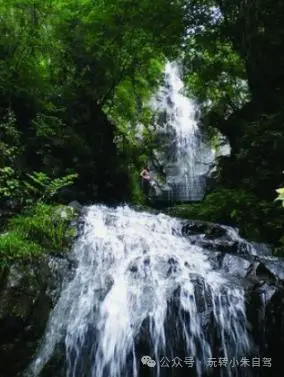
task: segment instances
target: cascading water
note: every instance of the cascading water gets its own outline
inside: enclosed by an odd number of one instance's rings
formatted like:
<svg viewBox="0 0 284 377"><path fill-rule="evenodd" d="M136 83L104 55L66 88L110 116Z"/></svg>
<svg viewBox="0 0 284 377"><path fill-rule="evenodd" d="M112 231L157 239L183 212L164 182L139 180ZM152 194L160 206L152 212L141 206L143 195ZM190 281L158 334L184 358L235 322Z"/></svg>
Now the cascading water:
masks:
<svg viewBox="0 0 284 377"><path fill-rule="evenodd" d="M158 151L158 159L161 159L163 164L166 178L166 182L172 189L175 201L186 201L199 200L203 198L205 190L206 176L212 166L214 159L214 154L211 148L202 140L202 136L197 124L196 115L197 111L194 102L184 95L184 85L180 77L179 67L177 63L173 63L167 62L165 69L165 76L164 83L158 92L151 101L151 108L158 114L157 123L157 127L158 133L163 141L164 152Z"/></svg>
<svg viewBox="0 0 284 377"><path fill-rule="evenodd" d="M41 376L42 371L51 358L57 345L63 342L65 346L65 362L60 376L73 377L122 377L205 376L210 367L209 363L210 358L218 357L225 362L218 375L228 377L237 375L232 373L232 365L227 361L237 357L248 356L252 347L246 323L244 289L241 282L228 276L218 268L210 256L212 252L207 251L183 235L183 222L163 214L156 215L144 212L138 212L126 206L114 209L98 205L87 208L84 220L85 225L81 235L76 242L73 252L78 264L73 279L67 283L51 315L43 342L34 361L27 372L28 376ZM186 370L180 374L169 374L169 368L163 368L162 360L183 360ZM232 238L238 236L229 228ZM58 376L51 372L50 377ZM146 357L150 355L153 361Z"/></svg>

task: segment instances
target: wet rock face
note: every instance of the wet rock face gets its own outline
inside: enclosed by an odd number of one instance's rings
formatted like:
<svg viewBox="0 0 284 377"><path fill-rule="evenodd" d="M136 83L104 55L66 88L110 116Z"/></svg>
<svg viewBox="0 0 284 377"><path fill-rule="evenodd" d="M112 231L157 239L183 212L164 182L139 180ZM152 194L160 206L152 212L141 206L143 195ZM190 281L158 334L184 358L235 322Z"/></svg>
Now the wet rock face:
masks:
<svg viewBox="0 0 284 377"><path fill-rule="evenodd" d="M199 221L185 221L182 230L182 235L188 238L191 244L194 244L209 252L209 258L215 260L219 259L219 265L226 271L232 275L235 275L244 277L268 281L275 284L281 288L284 283L284 259L273 257L269 249L266 245L247 242L239 236L238 231L228 226Z"/></svg>
<svg viewBox="0 0 284 377"><path fill-rule="evenodd" d="M199 221L185 221L182 230L182 234L188 238L190 242L199 246L206 250L217 251L224 253L227 253L235 255L253 256L257 253L258 255L258 245L253 246L253 244L246 241L239 236L238 231L228 226L215 224L214 223Z"/></svg>
<svg viewBox="0 0 284 377"><path fill-rule="evenodd" d="M225 236L227 232L225 228L216 224L199 221L187 221L184 225L182 231L184 235L190 236L199 235L203 235L207 237L208 238L214 239Z"/></svg>
<svg viewBox="0 0 284 377"><path fill-rule="evenodd" d="M264 246L255 245L240 238L237 231L229 227L210 223L194 221L185 221L181 234L188 239L189 243L201 247L216 270L221 270L231 278L232 283L242 284L245 289L246 312L251 334L257 347L254 355L242 355L249 358L252 356L272 358L272 368L254 368L250 377L269 377L284 376L284 365L282 365L282 355L284 347L284 261L278 258L273 258ZM76 265L69 254L58 257L46 257L33 263L15 264L0 276L0 377L24 377L23 372L33 358L37 347L42 338L51 311L58 299L64 279L72 278ZM178 356L182 358L190 355L184 351L185 339L177 318L184 319L190 324L190 314L179 306L181 290L178 286L176 291L170 296L165 331L167 335L165 355L173 357ZM212 316L213 305L212 292L206 291L202 278L196 274L193 293L196 301L197 310L206 338L214 347L214 357L224 357L217 329L218 323L214 323ZM66 373L64 344L59 343L52 358L42 371L41 377L65 377ZM141 335L137 348L138 359L144 355L151 355L150 322L148 318L142 328ZM142 259L130 265L127 273L134 277L153 263L152 257L145 252ZM162 368L162 377L196 377L195 369L175 368ZM179 263L174 255L166 260L165 271L169 279L178 274ZM154 372L147 367L142 366L138 377L156 376ZM90 342L87 346L91 351L96 334L89 335ZM88 351L82 363L82 368L88 368ZM221 369L217 367L213 372L213 376L219 377ZM247 377L241 369L236 377ZM106 287L107 291L114 282L110 279ZM222 297L222 305L228 305L226 297ZM84 371L79 376L89 377ZM202 377L209 377L206 371ZM228 377L226 373L221 377Z"/></svg>
<svg viewBox="0 0 284 377"><path fill-rule="evenodd" d="M209 259L213 260L217 269L221 268L226 273L242 282L246 288L246 313L252 336L256 346L255 356L262 358L272 358L272 367L252 370L252 376L264 377L284 376L283 350L284 346L284 259L272 257L266 246L246 242L238 237L238 233L231 228L221 225L203 222L185 222L183 229L183 235L189 238L191 242L207 250ZM240 377L244 376L240 373Z"/></svg>
<svg viewBox="0 0 284 377"><path fill-rule="evenodd" d="M220 225L203 222L195 222L185 221L183 228L183 236L187 237L192 243L206 250L209 260L215 264L216 268L229 275L232 282L241 283L245 288L246 314L249 326L249 332L255 346L251 354L244 354L243 357L261 359L271 359L271 367L251 368L245 371L243 367L233 370L233 377L272 377L284 375L283 355L284 338L284 261L279 258L274 258L265 246L249 243L239 237L238 232L231 228ZM180 290L178 288L169 304L165 329L167 342L164 353L172 359L177 355L182 359L187 355L184 350L183 329L177 318L184 317L189 324L192 318L180 308L179 301ZM213 356L217 358L224 357L221 344L217 334L217 327L212 318L212 306L210 302L210 297L206 297L202 279L197 277L195 288L195 300L202 325L205 330L205 335L214 345ZM153 355L151 351L149 322L145 321L138 349L139 359L144 355ZM161 377L196 377L197 375L194 369L176 368L161 368ZM204 373L201 377L228 377L226 370L219 368ZM149 368L142 366L139 377L156 376L155 373L151 374ZM175 266L175 261L172 257L168 262L170 266ZM168 344L173 347L168 349ZM223 305L227 304L225 299Z"/></svg>
<svg viewBox="0 0 284 377"><path fill-rule="evenodd" d="M58 298L63 280L69 273L71 278L73 262L67 258L49 257L44 257L39 260L25 263L14 264L8 269L2 272L0 278L0 357L1 373L5 376L11 377L16 376L18 372L23 371L30 361L41 338L45 329L50 312Z"/></svg>

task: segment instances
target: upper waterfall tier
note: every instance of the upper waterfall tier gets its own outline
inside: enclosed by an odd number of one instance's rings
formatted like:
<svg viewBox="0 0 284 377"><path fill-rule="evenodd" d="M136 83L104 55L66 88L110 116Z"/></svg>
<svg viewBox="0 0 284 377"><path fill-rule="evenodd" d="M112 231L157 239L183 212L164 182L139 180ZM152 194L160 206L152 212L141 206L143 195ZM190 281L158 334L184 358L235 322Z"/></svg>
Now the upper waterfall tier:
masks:
<svg viewBox="0 0 284 377"><path fill-rule="evenodd" d="M174 62L167 62L165 69L165 74L164 81L156 95L152 98L151 105L156 114L156 127L158 134L158 146L154 152L158 161L162 164L166 179L166 183L171 189L173 201L185 201L202 200L205 191L206 177L214 161L214 152L204 141L198 126L196 106L193 101L186 96L183 81L182 81L178 64Z"/></svg>

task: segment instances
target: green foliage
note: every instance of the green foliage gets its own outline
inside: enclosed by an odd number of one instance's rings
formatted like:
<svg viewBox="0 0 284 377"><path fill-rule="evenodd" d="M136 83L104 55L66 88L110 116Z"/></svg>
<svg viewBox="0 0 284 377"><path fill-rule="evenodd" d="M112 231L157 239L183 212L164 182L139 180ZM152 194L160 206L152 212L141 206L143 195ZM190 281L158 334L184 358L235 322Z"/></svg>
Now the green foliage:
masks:
<svg viewBox="0 0 284 377"><path fill-rule="evenodd" d="M15 170L8 166L4 166L6 167L0 168L0 199L17 198L20 196L21 192L20 187L21 185L16 173Z"/></svg>
<svg viewBox="0 0 284 377"><path fill-rule="evenodd" d="M76 174L70 174L66 176L58 178L52 178L42 172L34 172L31 174L26 174L24 178L20 177L15 170L8 166L7 166L0 169L0 200L10 199L17 200L21 203L21 206L29 205L36 201L49 203L57 193L63 188L73 184L78 175Z"/></svg>
<svg viewBox="0 0 284 377"><path fill-rule="evenodd" d="M57 193L63 188L72 185L74 181L78 176L78 174L70 174L66 176L58 178L53 179L42 172L35 172L32 174L27 174L27 177L31 180L29 181L25 180L23 183L25 187L24 193L29 196L33 198L38 198L39 201L44 202L50 202Z"/></svg>
<svg viewBox="0 0 284 377"><path fill-rule="evenodd" d="M14 118L10 121L21 138L20 143L10 140L3 145L1 136L0 149L14 158L19 153L19 163L16 167L6 156L0 167L10 166L15 172L15 179L26 180L25 173L41 172L51 177L62 177L75 172L79 173L78 185L86 194L98 192L99 200L105 199L101 193L108 187L117 185L116 179L123 163L122 159L127 155L127 163L141 152L141 145L137 145L134 135L136 123L149 122L151 115L146 105L147 100L157 86L166 56L170 58L177 55L185 26L183 18L183 1L156 0L153 4L150 0L136 1L122 0L108 1L100 0L96 1L54 0L47 2L24 0L4 0L0 6L1 21L0 62L0 118L10 111ZM110 143L116 134L124 136L128 144L126 150L117 152ZM112 127L100 118L103 109L116 126ZM105 163L108 159L113 160L112 169L105 175Z"/></svg>
<svg viewBox="0 0 284 377"><path fill-rule="evenodd" d="M68 174L62 177L52 178L45 173L41 172L35 172L27 173L22 171L21 160L24 156L23 154L25 149L21 144L23 136L21 132L17 129L17 122L14 112L8 109L7 113L0 125L0 133L1 137L0 144L0 203L8 199L20 201L21 206L28 205L37 200L49 202L59 190L72 184L78 176L77 174ZM38 138L41 135L51 134L52 136L56 135L53 124L41 123L38 120L37 127Z"/></svg>
<svg viewBox="0 0 284 377"><path fill-rule="evenodd" d="M284 112L274 114L270 115L263 114L253 121L245 121L243 132L235 149L235 153L230 160L224 161L220 166L220 183L230 188L237 187L241 187L248 191L252 192L261 200L273 201L275 197L275 187L281 187L282 182L282 173L284 161L283 155L284 135L283 131L284 117Z"/></svg>
<svg viewBox="0 0 284 377"><path fill-rule="evenodd" d="M13 217L9 222L8 229L12 229L22 236L25 239L36 241L43 249L49 250L49 252L56 251L64 251L68 245L68 240L72 234L72 229L70 229L70 222L74 216L74 212L72 208L67 206L58 206L42 204L37 204L36 206L22 215Z"/></svg>
<svg viewBox="0 0 284 377"><path fill-rule="evenodd" d="M255 208L258 202L256 197L242 190L219 189L218 191L208 194L203 202L186 205L179 205L170 210L174 213L190 218L197 218L201 220L231 224L235 224L253 208Z"/></svg>
<svg viewBox="0 0 284 377"><path fill-rule="evenodd" d="M23 148L21 144L21 133L17 129L15 114L9 108L6 114L0 122L0 167L4 167L7 165L13 165L17 164L17 160L23 151Z"/></svg>
<svg viewBox="0 0 284 377"><path fill-rule="evenodd" d="M47 2L30 0L3 0L0 5L0 143L0 205L11 199L19 201L21 209L38 201L41 205L54 202L56 193L73 183L78 174L77 184L89 200L130 200L138 204L144 200L139 185L139 172L142 164L147 161L155 143L154 131L150 128L152 113L146 103L158 86L166 57L173 60L182 52L187 90L202 106L203 115L210 111L206 127L214 145L217 137L212 128L226 128L233 147L233 156L219 165L219 184L226 188L209 194L203 203L185 207L189 214L208 220L237 224L249 234L264 233L268 239L279 240L283 209L273 203L275 188L284 186L280 176L283 166L283 111L274 111L274 104L283 102L282 3L261 4L256 8L255 2L196 0L155 0L83 0L52 0ZM59 247L64 230L59 227L60 236L39 228L40 220L47 226L47 215L36 209L42 216L24 214L16 227L23 237L42 234L43 240L54 239L53 246ZM249 120L242 107L251 97L258 116L249 108ZM143 140L136 137L137 126L144 123ZM122 137L117 144L112 143L115 136ZM33 229L26 228L29 221ZM50 225L51 232L57 231Z"/></svg>
<svg viewBox="0 0 284 377"><path fill-rule="evenodd" d="M0 235L0 246L1 264L5 265L17 260L23 260L29 258L38 256L44 253L56 253L65 251L69 249L73 238L75 234L75 229L69 224L75 215L73 208L67 206L57 205L38 204L25 210L23 214L12 217L8 223L7 232Z"/></svg>
<svg viewBox="0 0 284 377"><path fill-rule="evenodd" d="M117 129L126 136L131 132L135 132L135 127L138 123L149 124L151 117L150 109L147 103L153 93L158 87L163 73L165 58L163 55L152 57L153 51L149 50L149 60L147 65L141 66L134 77L124 79L115 89L113 99L106 103L105 110L108 115L116 124Z"/></svg>
<svg viewBox="0 0 284 377"><path fill-rule="evenodd" d="M130 175L131 195L131 203L136 204L145 204L145 199L143 191L140 183L141 181L140 174L140 170L139 170L132 164L131 163L130 171Z"/></svg>
<svg viewBox="0 0 284 377"><path fill-rule="evenodd" d="M278 243L283 233L284 211L276 206L273 202L263 201L259 201L258 197L252 193L241 189L219 189L207 195L203 201L199 203L180 205L169 209L169 214L190 219L196 219L220 223L238 227L243 236L257 241L266 242Z"/></svg>
<svg viewBox="0 0 284 377"><path fill-rule="evenodd" d="M284 188L280 188L275 191L278 193L278 196L276 200L280 200L282 203L283 208L284 206Z"/></svg>
<svg viewBox="0 0 284 377"><path fill-rule="evenodd" d="M39 244L35 242L28 240L24 239L18 232L14 231L10 231L0 235L0 268L4 267L17 260L22 260L27 259L41 255L42 250Z"/></svg>
<svg viewBox="0 0 284 377"><path fill-rule="evenodd" d="M186 86L190 95L198 99L202 107L203 115L209 111L214 111L226 118L237 109L241 108L244 103L249 100L249 96L243 62L238 55L234 52L231 44L220 40L219 34L215 31L208 31L207 29L202 33L195 35L187 40L186 51L184 57L184 63L187 68L187 73L185 79Z"/></svg>
<svg viewBox="0 0 284 377"><path fill-rule="evenodd" d="M206 0L188 1L187 19L193 26L189 31L183 46L183 63L185 67L185 82L189 95L198 100L202 109L203 117L207 112L212 111L226 118L237 109L241 108L244 103L249 99L249 92L246 80L246 74L244 62L235 50L232 41L222 31L224 20L222 15L214 2Z"/></svg>
<svg viewBox="0 0 284 377"><path fill-rule="evenodd" d="M282 109L284 84L283 75L283 35L284 31L283 24L283 14L284 8L282 0L273 2L265 1L260 3L252 2L245 2L241 0L231 1L216 0L217 5L220 7L223 17L221 32L225 36L233 43L235 51L239 54L245 63L248 81L252 99L254 103L258 103L262 107L262 111L268 110Z"/></svg>

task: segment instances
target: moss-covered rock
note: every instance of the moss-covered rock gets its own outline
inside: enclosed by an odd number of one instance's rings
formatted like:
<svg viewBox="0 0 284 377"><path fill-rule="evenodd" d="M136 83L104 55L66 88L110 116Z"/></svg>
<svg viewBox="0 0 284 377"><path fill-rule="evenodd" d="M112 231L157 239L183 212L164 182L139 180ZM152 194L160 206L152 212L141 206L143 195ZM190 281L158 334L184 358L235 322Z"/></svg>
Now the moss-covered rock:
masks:
<svg viewBox="0 0 284 377"><path fill-rule="evenodd" d="M208 194L202 202L189 204L183 204L168 208L166 212L170 215L180 217L186 219L190 219L208 221L238 227L242 236L253 241L269 243L277 245L281 244L281 238L283 234L284 212L280 205L272 201L261 200L250 191L243 189L238 189L220 188Z"/></svg>
<svg viewBox="0 0 284 377"><path fill-rule="evenodd" d="M72 205L68 206L58 205L49 205L40 203L35 206L26 210L21 214L15 216L9 219L6 231L0 235L0 254L1 258L0 267L4 267L16 261L27 260L36 256L42 255L46 253L51 254L59 254L70 249L73 239L76 234L76 229L74 226L74 221L80 210L79 206Z"/></svg>

